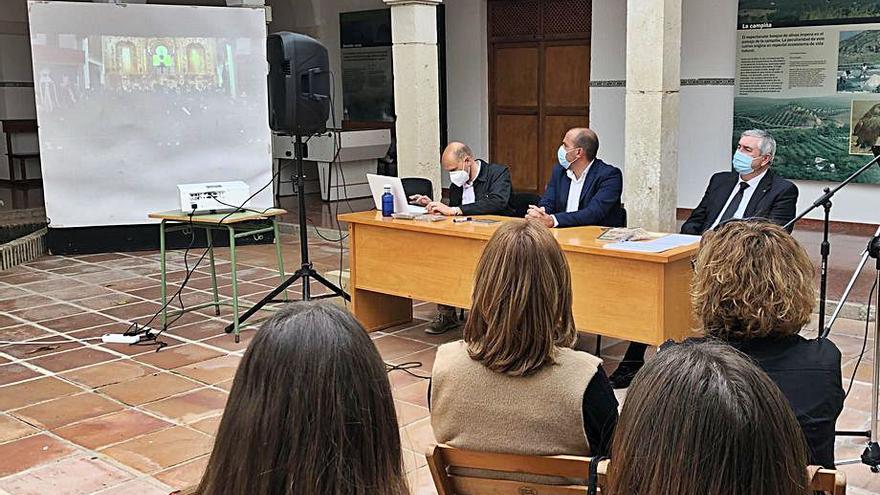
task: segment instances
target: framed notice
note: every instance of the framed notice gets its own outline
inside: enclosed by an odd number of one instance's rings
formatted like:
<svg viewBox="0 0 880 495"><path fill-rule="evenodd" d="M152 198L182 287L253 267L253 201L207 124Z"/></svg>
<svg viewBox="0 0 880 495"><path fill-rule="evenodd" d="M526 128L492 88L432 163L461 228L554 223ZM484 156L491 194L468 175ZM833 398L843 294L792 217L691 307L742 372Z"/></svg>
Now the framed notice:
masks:
<svg viewBox="0 0 880 495"><path fill-rule="evenodd" d="M340 18L343 99L344 111L343 119L353 121L394 121L393 65L392 59L391 19L390 8L366 11L341 13Z"/></svg>

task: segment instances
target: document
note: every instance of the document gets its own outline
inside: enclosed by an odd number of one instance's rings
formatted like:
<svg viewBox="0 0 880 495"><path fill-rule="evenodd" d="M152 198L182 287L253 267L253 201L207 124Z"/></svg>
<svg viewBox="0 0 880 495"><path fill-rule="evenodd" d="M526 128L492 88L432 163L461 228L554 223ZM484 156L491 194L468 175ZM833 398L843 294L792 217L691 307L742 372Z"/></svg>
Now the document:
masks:
<svg viewBox="0 0 880 495"><path fill-rule="evenodd" d="M635 241L610 243L603 246L606 249L634 252L653 253L658 253L684 246L688 246L700 242L700 236L680 234L671 234L660 238L648 241Z"/></svg>

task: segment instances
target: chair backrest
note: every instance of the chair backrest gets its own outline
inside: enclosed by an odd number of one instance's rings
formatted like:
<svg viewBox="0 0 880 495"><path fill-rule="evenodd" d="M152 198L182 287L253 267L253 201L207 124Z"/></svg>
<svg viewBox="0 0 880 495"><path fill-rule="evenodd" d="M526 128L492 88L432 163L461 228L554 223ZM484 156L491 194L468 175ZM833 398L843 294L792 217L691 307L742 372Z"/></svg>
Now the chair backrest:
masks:
<svg viewBox="0 0 880 495"><path fill-rule="evenodd" d="M510 198L509 203L510 210L513 210L513 216L521 218L526 215L529 205L537 205L541 198L539 195L531 193L513 193Z"/></svg>
<svg viewBox="0 0 880 495"><path fill-rule="evenodd" d="M401 178L401 182L405 193L407 197L418 194L430 197L433 197L433 185L429 179L416 177L411 177L409 178Z"/></svg>
<svg viewBox="0 0 880 495"><path fill-rule="evenodd" d="M558 456L528 456L512 454L491 453L452 448L444 445L437 445L425 456L439 495L478 494L509 495L579 495L588 493L588 487L584 485L553 485L531 482L515 481L472 476L464 474L450 474L449 468L460 468L521 474L573 479L587 479L591 460L587 457L562 455ZM598 486L603 487L607 461L602 461L598 467Z"/></svg>
<svg viewBox="0 0 880 495"><path fill-rule="evenodd" d="M817 466L808 466L808 475L810 478L810 490L816 492L820 492L831 495L844 495L846 492L846 476L844 472L836 470L825 469Z"/></svg>

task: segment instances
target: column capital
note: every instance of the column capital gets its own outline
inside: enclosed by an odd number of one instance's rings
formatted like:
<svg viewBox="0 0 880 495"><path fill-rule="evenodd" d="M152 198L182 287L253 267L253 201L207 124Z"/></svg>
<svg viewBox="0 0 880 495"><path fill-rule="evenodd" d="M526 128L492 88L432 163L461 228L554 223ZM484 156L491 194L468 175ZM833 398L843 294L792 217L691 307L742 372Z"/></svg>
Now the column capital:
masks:
<svg viewBox="0 0 880 495"><path fill-rule="evenodd" d="M383 0L385 4L391 7L399 6L414 5L418 5L435 6L443 2L442 0Z"/></svg>

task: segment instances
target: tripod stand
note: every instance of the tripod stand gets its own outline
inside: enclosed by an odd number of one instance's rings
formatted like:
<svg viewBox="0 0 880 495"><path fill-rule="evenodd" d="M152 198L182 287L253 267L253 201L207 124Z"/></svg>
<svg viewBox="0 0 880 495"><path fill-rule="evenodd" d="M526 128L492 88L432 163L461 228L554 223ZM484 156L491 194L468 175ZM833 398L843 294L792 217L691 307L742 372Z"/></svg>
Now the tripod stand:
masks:
<svg viewBox="0 0 880 495"><path fill-rule="evenodd" d="M843 307L856 281L869 258L875 259L876 265L875 287L876 291L874 344L874 356L872 380L872 404L870 426L868 431L837 431L836 436L863 436L869 438L869 442L859 459L849 460L836 463L839 465L856 463L860 461L869 466L874 473L880 472L880 445L877 440L880 435L880 424L878 424L878 408L880 408L880 226L874 236L870 239L857 267L846 288L829 322L828 326L821 330L820 338L826 338L830 332L833 324ZM871 318L869 313L865 318Z"/></svg>
<svg viewBox="0 0 880 495"><path fill-rule="evenodd" d="M239 324L245 321L267 304L274 303L289 302L285 300L275 300L277 296L298 280L302 280L302 300L306 301L340 296L347 301L352 300L348 294L315 271L309 257L308 240L305 207L305 177L303 171L303 149L302 136L298 134L295 137L295 153L296 171L293 179L297 192L299 210L298 214L301 257L301 266L295 273L256 304L240 316ZM310 284L312 278L333 292L332 293L311 297ZM226 333L231 333L235 325L231 324L225 328Z"/></svg>

